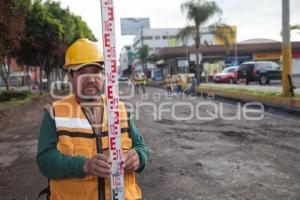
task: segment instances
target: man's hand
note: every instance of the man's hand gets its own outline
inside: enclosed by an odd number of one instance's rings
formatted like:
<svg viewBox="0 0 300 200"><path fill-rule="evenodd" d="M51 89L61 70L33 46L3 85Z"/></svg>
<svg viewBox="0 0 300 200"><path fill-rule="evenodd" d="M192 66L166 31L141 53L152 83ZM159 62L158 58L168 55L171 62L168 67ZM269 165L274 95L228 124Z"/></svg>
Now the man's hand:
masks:
<svg viewBox="0 0 300 200"><path fill-rule="evenodd" d="M106 155L102 154L98 154L93 157L94 158L88 159L86 160L83 167L83 170L86 175L98 176L99 177L105 178L109 178L111 173L111 163Z"/></svg>
<svg viewBox="0 0 300 200"><path fill-rule="evenodd" d="M136 171L139 167L140 166L140 162L139 157L137 153L134 149L132 149L128 151L124 154L124 158L125 162L124 165L124 169L129 172L133 172Z"/></svg>

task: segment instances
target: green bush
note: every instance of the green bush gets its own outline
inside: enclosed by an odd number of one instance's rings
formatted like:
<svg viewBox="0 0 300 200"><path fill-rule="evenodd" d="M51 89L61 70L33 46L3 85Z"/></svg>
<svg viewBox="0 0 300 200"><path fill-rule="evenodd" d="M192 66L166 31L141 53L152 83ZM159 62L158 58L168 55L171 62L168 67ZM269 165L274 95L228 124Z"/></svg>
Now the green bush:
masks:
<svg viewBox="0 0 300 200"><path fill-rule="evenodd" d="M0 101L9 101L13 99L22 100L26 99L30 94L30 92L26 91L5 91L1 93L0 94Z"/></svg>

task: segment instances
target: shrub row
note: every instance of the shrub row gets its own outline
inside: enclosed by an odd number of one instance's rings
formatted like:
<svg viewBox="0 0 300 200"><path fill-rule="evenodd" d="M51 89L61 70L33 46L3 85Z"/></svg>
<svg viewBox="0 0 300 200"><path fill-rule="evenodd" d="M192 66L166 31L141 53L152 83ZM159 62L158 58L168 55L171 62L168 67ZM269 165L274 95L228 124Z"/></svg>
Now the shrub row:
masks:
<svg viewBox="0 0 300 200"><path fill-rule="evenodd" d="M1 93L0 94L0 102L3 101L1 102L5 101L9 101L13 99L22 100L26 99L30 94L30 92L26 91L5 91Z"/></svg>

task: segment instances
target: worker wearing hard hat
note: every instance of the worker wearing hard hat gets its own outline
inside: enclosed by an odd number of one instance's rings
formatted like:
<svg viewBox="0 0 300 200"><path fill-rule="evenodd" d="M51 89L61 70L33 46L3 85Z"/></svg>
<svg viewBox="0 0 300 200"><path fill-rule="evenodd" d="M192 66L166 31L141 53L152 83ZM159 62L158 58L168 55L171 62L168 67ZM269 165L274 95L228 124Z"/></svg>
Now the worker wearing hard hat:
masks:
<svg viewBox="0 0 300 200"><path fill-rule="evenodd" d="M134 74L133 77L134 78L135 90L136 94L139 94L139 89L140 83L138 74Z"/></svg>
<svg viewBox="0 0 300 200"><path fill-rule="evenodd" d="M79 39L70 46L66 52L64 69L68 70L73 90L73 94L63 99L55 101L47 109L44 114L41 126L37 156L37 162L41 173L49 179L49 188L45 190L48 194L50 200L64 200L68 199L77 200L97 200L99 195L104 196L106 200L110 199L110 186L109 179L111 171L111 165L108 154L108 136L106 98L103 94L104 76L104 61L101 50L97 44L87 39ZM125 162L124 161L125 178L125 199L142 199L141 191L135 180L135 172L141 172L145 168L149 153L147 147L137 129L134 122L126 111L124 103L120 102L119 107L121 130L121 139Z"/></svg>
<svg viewBox="0 0 300 200"><path fill-rule="evenodd" d="M147 79L145 75L143 73L142 76L140 80L139 81L140 84L142 89L144 95L146 93L146 89Z"/></svg>
<svg viewBox="0 0 300 200"><path fill-rule="evenodd" d="M183 80L181 76L180 75L179 73L176 78L177 93L183 93L182 88L183 84Z"/></svg>
<svg viewBox="0 0 300 200"><path fill-rule="evenodd" d="M167 90L168 93L172 93L173 92L173 88L172 79L170 74L168 74L166 80L165 79Z"/></svg>

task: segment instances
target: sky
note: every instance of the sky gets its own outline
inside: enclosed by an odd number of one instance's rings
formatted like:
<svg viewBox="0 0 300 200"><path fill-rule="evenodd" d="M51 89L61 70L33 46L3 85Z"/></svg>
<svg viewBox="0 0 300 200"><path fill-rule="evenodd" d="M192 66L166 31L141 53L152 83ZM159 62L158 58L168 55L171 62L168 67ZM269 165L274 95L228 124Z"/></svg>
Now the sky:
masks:
<svg viewBox="0 0 300 200"><path fill-rule="evenodd" d="M280 34L281 30L281 8L282 0L216 0L217 3L223 11L222 20L229 25L237 25L237 40L240 41L256 38L266 38L270 39L281 40ZM180 5L185 0L114 0L116 25L116 37L117 53L119 54L121 49L124 45L133 43L133 36L122 36L120 29L120 18L135 17L150 17L150 28L178 28L186 25L185 15L181 12ZM100 4L100 0L55 0L60 2L63 8L67 7L75 14L81 16L83 20L89 25L100 44L102 40L102 32ZM300 0L290 0L290 24L300 24L300 14L299 10L300 6ZM293 32L291 35L291 41L300 41L300 32ZM213 23L214 21L208 22Z"/></svg>

